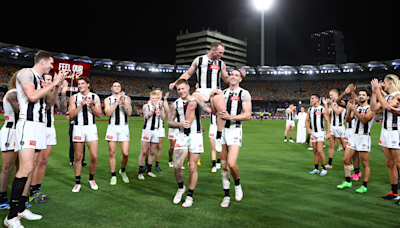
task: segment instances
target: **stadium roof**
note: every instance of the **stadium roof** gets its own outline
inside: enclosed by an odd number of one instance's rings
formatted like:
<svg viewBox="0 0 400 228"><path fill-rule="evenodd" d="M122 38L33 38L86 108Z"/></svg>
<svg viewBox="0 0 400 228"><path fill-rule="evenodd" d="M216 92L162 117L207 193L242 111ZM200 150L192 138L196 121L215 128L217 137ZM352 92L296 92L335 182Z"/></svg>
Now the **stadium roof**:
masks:
<svg viewBox="0 0 400 228"><path fill-rule="evenodd" d="M291 66L287 65L281 66L241 66L246 70L248 74L260 75L264 74L271 75L282 75L305 74L321 74L361 72L365 71L396 69L400 66L400 59L394 59L396 60L380 61L374 61L363 63L328 64L320 65L311 65ZM84 62L92 64L92 68L121 71L145 71L165 73L185 73L190 67L190 65L163 64L159 64L144 62L142 63L138 62L118 60L114 60L105 58L94 58L87 56L82 56L64 53L59 53L48 51L57 59ZM0 56L18 60L27 60L32 59L39 50L39 49L24 47L18 45L5 43L0 42ZM231 66L227 66L228 73L229 72L236 68Z"/></svg>

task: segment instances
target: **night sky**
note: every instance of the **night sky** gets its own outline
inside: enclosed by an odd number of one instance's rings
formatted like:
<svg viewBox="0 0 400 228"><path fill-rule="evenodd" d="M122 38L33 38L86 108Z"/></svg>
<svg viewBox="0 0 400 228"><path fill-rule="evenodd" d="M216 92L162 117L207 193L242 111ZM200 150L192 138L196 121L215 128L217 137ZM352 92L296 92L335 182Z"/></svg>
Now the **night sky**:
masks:
<svg viewBox="0 0 400 228"><path fill-rule="evenodd" d="M138 62L169 63L174 63L175 57L175 44L176 36L182 31L196 32L208 28L227 34L228 20L238 17L248 17L252 15L261 15L253 5L251 0L214 0L192 1L129 1L132 3L118 3L118 1L110 1L103 4L80 5L76 7L62 8L42 9L43 13L30 14L22 10L17 12L3 9L1 20L0 42L15 44L28 47L79 55L86 55L93 58L108 58L116 60L130 60ZM266 17L275 20L277 24L277 65L298 65L310 63L307 53L312 33L335 29L343 32L345 37L355 43L357 62L362 62L400 59L400 49L398 44L400 16L400 1L319 0L275 0L273 7L265 13Z"/></svg>

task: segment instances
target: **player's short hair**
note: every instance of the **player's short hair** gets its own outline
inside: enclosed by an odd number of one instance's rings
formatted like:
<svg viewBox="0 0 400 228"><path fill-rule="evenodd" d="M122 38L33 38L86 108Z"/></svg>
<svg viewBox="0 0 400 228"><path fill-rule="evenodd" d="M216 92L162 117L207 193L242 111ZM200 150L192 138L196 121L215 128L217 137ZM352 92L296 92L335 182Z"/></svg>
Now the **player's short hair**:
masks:
<svg viewBox="0 0 400 228"><path fill-rule="evenodd" d="M321 97L317 94L313 94L310 96L314 96L318 98L319 100L320 98Z"/></svg>
<svg viewBox="0 0 400 228"><path fill-rule="evenodd" d="M47 75L51 76L53 80L53 76L49 73L44 73L43 76L43 78Z"/></svg>
<svg viewBox="0 0 400 228"><path fill-rule="evenodd" d="M339 94L338 90L337 89L334 89L330 90L330 92L335 92L333 93Z"/></svg>
<svg viewBox="0 0 400 228"><path fill-rule="evenodd" d="M158 92L154 91L151 91L150 94L150 96L159 96Z"/></svg>
<svg viewBox="0 0 400 228"><path fill-rule="evenodd" d="M119 83L122 88L122 85L120 81L118 80L116 80L112 82L112 87L114 84L115 83Z"/></svg>
<svg viewBox="0 0 400 228"><path fill-rule="evenodd" d="M213 49L217 49L219 45L220 46L224 47L224 45L220 42L214 42L213 43L212 42L210 46L210 50Z"/></svg>
<svg viewBox="0 0 400 228"><path fill-rule="evenodd" d="M179 85L183 83L187 85L189 85L188 81L185 79L180 79L176 81L176 85Z"/></svg>
<svg viewBox="0 0 400 228"><path fill-rule="evenodd" d="M367 96L371 96L371 93L369 89L365 87L361 87L363 88L359 88L359 92L364 91L362 92L366 92Z"/></svg>
<svg viewBox="0 0 400 228"><path fill-rule="evenodd" d="M51 58L53 58L51 54L49 52L41 50L42 51L37 52L37 53L34 58L34 63L36 64L41 63L39 62L43 59L47 61L48 60Z"/></svg>
<svg viewBox="0 0 400 228"><path fill-rule="evenodd" d="M82 80L83 80L87 83L90 84L90 79L88 77L84 76L80 76L77 80L77 81Z"/></svg>
<svg viewBox="0 0 400 228"><path fill-rule="evenodd" d="M158 91L156 90L161 91L162 91L161 88L156 88L152 91Z"/></svg>

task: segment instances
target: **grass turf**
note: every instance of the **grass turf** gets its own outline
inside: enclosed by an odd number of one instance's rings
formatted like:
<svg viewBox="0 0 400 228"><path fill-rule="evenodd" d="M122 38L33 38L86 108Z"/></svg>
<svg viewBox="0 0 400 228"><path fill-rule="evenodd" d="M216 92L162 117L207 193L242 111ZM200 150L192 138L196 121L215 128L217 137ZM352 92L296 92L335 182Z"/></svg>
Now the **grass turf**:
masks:
<svg viewBox="0 0 400 228"><path fill-rule="evenodd" d="M368 193L358 194L354 191L362 185L362 177L359 182L353 182L353 188L340 190L335 187L344 180L343 161L343 151L335 151L332 170L328 170L327 176L323 177L308 174L313 168L313 151L308 151L306 145L294 143L283 143L285 120L253 120L245 122L243 128L243 146L239 154L238 163L244 194L243 202L235 202L233 180L231 180L231 205L226 209L220 207L223 195L220 171L211 174L211 163L207 133L209 120L204 118L202 122L206 129L204 136L205 153L200 156L202 165L198 167L199 179L194 194L194 205L190 208L184 208L171 202L178 188L171 168L167 167L169 140L164 139L163 150L160 166L165 172L157 173L157 178L146 177L144 181L137 180L138 168L138 158L140 150L140 140L143 118L132 117L130 123L131 140L129 161L127 167L127 173L130 179L130 184L123 183L121 177L117 174L118 184L110 187L109 182L111 177L108 162L108 145L104 139L108 121L97 121L99 140L98 163L95 179L99 187L98 191L92 191L86 181L89 175L88 166L82 168L82 187L79 193L70 192L75 182L73 166L69 166L68 150L69 148L68 121L55 121L58 145L53 147L41 190L52 197L44 204L34 204L31 210L44 216L42 220L36 221L21 220L25 227L323 227L394 227L400 220L399 208L393 205L393 201L383 201L378 199L390 190L390 184L384 156L378 143L381 124L374 123L371 136L373 144L370 157L371 175L368 186ZM119 160L121 156L119 147L117 153L117 173L120 167ZM188 168L186 163L184 182L187 187ZM0 217L4 218L9 210L0 211ZM328 143L326 143L325 154L328 154ZM8 190L10 198L12 180ZM58 120L65 116L56 116ZM89 162L88 155L85 162Z"/></svg>

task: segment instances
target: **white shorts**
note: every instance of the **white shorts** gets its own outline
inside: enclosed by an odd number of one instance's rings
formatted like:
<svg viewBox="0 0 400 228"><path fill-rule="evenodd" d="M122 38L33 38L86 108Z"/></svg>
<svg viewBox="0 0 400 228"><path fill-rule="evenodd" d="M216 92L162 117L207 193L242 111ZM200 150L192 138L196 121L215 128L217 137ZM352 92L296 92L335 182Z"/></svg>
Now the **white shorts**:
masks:
<svg viewBox="0 0 400 228"><path fill-rule="evenodd" d="M159 134L158 130L148 130L144 129L142 130L141 141L142 141L154 143L159 143Z"/></svg>
<svg viewBox="0 0 400 228"><path fill-rule="evenodd" d="M345 133L344 140L345 142L349 142L353 134L353 129L349 128L346 128Z"/></svg>
<svg viewBox="0 0 400 228"><path fill-rule="evenodd" d="M16 142L14 151L18 151L22 149L31 149L40 150L45 149L47 148L46 137L46 124L44 123L35 122L31 121L18 121L16 127L16 139L15 137Z"/></svg>
<svg viewBox="0 0 400 228"><path fill-rule="evenodd" d="M365 135L353 134L353 135L347 145L350 148L359 152L370 152L371 146L371 138L369 135Z"/></svg>
<svg viewBox="0 0 400 228"><path fill-rule="evenodd" d="M195 134L190 134L190 137L191 139L186 147L177 147L177 143L176 146L174 149L174 150L181 149L188 149L189 152L194 153L204 153L203 138L203 134L201 133L193 133ZM176 138L183 137L184 133L183 132L179 132Z"/></svg>
<svg viewBox="0 0 400 228"><path fill-rule="evenodd" d="M344 126L340 127L335 127L332 126L331 130L330 128L330 135L334 135L334 137L339 138L344 138L345 136L345 128Z"/></svg>
<svg viewBox="0 0 400 228"><path fill-rule="evenodd" d="M391 131L384 129L382 129L381 132L379 144L381 146L386 147L390 149L400 149L399 131L395 130Z"/></svg>
<svg viewBox="0 0 400 228"><path fill-rule="evenodd" d="M92 125L74 125L73 132L73 142L88 142L98 140L97 126L94 124Z"/></svg>
<svg viewBox="0 0 400 228"><path fill-rule="evenodd" d="M231 128L224 128L222 132L221 140L221 144L226 144L227 146L234 145L239 145L241 148L242 140L242 128L239 128L233 127Z"/></svg>
<svg viewBox="0 0 400 228"><path fill-rule="evenodd" d="M160 138L164 138L165 136L165 128L159 128L158 131L158 137Z"/></svg>
<svg viewBox="0 0 400 228"><path fill-rule="evenodd" d="M54 129L54 125L53 127L46 127L46 139L47 145L57 145L56 132L55 127Z"/></svg>
<svg viewBox="0 0 400 228"><path fill-rule="evenodd" d="M129 126L127 125L108 125L105 138L106 141L113 141L117 142L130 141L130 135Z"/></svg>
<svg viewBox="0 0 400 228"><path fill-rule="evenodd" d="M197 88L193 94L194 96L194 94L198 94L202 96L205 100L206 102L209 101L210 96L211 92L215 89L200 88ZM221 92L223 91L219 90L220 93L223 93Z"/></svg>
<svg viewBox="0 0 400 228"><path fill-rule="evenodd" d="M176 138L179 132L179 128L169 128L168 131L168 139L172 140L176 140Z"/></svg>
<svg viewBox="0 0 400 228"><path fill-rule="evenodd" d="M3 126L0 132L1 147L1 151L14 151L16 144L15 133L16 135L16 129L12 128L8 128L4 126Z"/></svg>
<svg viewBox="0 0 400 228"><path fill-rule="evenodd" d="M317 134L313 132L311 135L310 140L310 142L318 142L322 141L324 142L326 138L326 134L325 132L323 133L319 133Z"/></svg>
<svg viewBox="0 0 400 228"><path fill-rule="evenodd" d="M216 137L217 129L217 125L213 124L210 124L209 129L209 138L214 138Z"/></svg>
<svg viewBox="0 0 400 228"><path fill-rule="evenodd" d="M288 126L288 125L292 127L295 127L295 121L293 120L286 120L286 126Z"/></svg>

